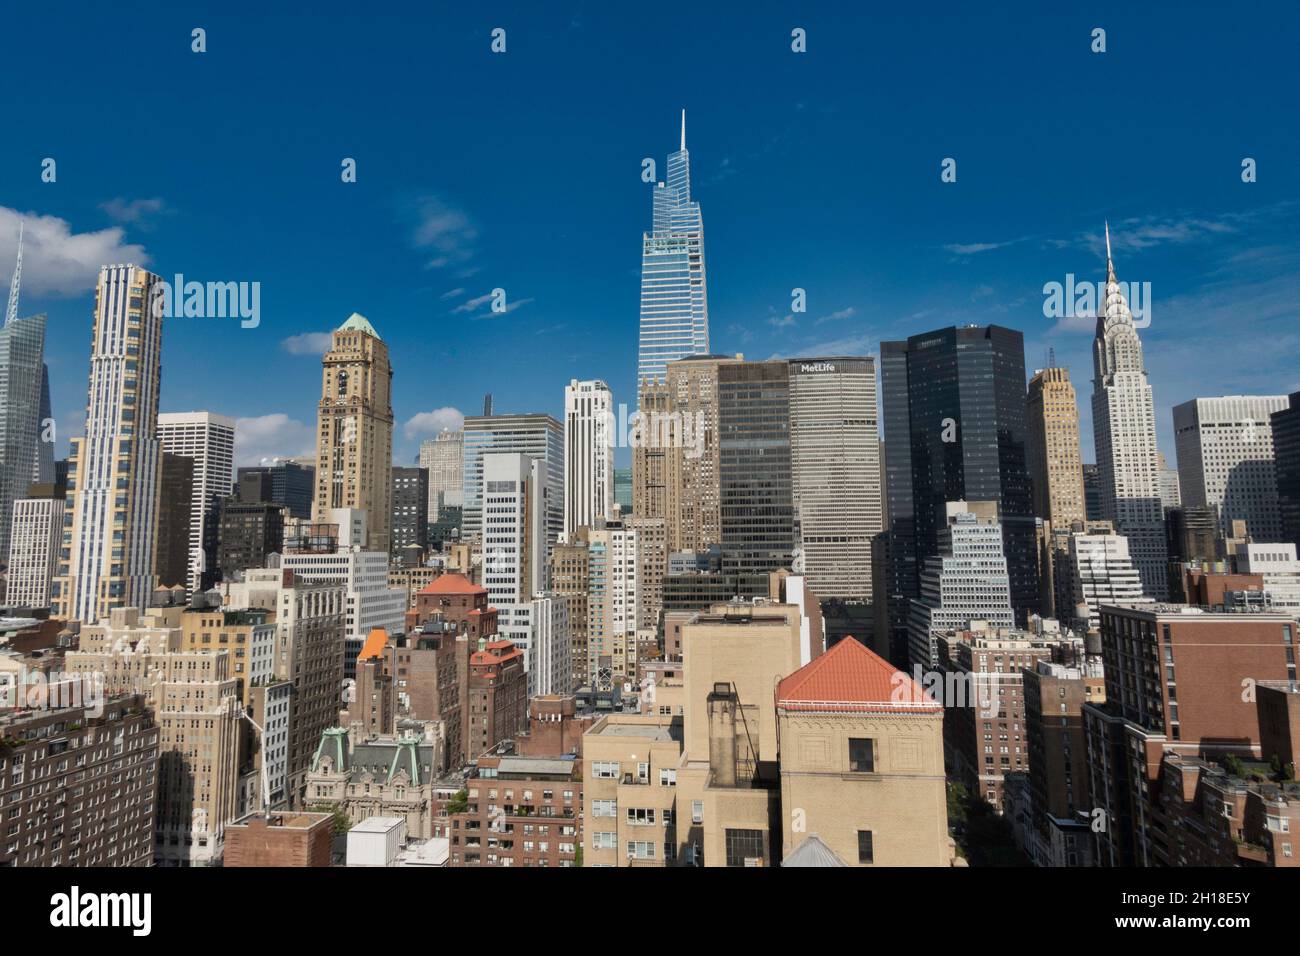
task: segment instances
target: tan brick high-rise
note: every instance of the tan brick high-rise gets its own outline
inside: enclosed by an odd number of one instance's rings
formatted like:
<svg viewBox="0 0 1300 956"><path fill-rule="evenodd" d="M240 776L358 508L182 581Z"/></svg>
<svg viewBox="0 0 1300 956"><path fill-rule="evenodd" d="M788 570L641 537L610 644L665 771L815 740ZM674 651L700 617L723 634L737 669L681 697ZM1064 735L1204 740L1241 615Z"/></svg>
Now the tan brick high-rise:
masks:
<svg viewBox="0 0 1300 956"><path fill-rule="evenodd" d="M1032 478L1034 514L1051 522L1053 527L1068 530L1072 522L1086 519L1079 439L1079 418L1074 388L1066 368L1050 367L1036 372L1028 384L1027 417L1030 473Z"/></svg>
<svg viewBox="0 0 1300 956"><path fill-rule="evenodd" d="M355 312L333 334L332 348L323 356L323 382L318 417L316 484L312 520L328 523L331 508L360 508L367 512L367 550L388 552L390 543L392 434L391 370L387 347L368 320Z"/></svg>

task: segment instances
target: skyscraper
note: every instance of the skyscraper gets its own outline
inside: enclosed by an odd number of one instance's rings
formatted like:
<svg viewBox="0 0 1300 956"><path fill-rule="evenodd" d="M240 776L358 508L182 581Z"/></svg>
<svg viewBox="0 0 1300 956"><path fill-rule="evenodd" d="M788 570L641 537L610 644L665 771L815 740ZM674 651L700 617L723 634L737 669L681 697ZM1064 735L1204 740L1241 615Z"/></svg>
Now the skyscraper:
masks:
<svg viewBox="0 0 1300 956"><path fill-rule="evenodd" d="M875 368L871 357L794 358L789 364L790 451L796 542L802 551L808 586L820 599L837 598L872 601L871 542L882 527ZM872 635L857 635L865 644Z"/></svg>
<svg viewBox="0 0 1300 956"><path fill-rule="evenodd" d="M270 477L270 495L259 499L288 508L290 518L310 519L314 495L315 477L315 466L288 459L263 459L263 464L257 466L241 467L237 469L237 481L241 481L246 474L261 473Z"/></svg>
<svg viewBox="0 0 1300 956"><path fill-rule="evenodd" d="M68 500L58 577L52 594L57 615L93 625L115 607L148 607L155 585L154 554L156 543L161 442L157 435L162 319L160 278L133 265L102 266L97 285L86 418L84 436L72 439L68 470Z"/></svg>
<svg viewBox="0 0 1300 956"><path fill-rule="evenodd" d="M667 157L667 179L654 188L652 230L643 234L643 245L639 351L637 382L663 379L668 362L694 354L709 352L708 314L702 217L699 203L691 199L689 154L686 147L685 113L683 109L680 149Z"/></svg>
<svg viewBox="0 0 1300 956"><path fill-rule="evenodd" d="M32 482L53 482L53 473L42 474L41 461L48 460L52 464L52 449L40 441L41 419L49 417L48 379L43 360L46 319L44 314L20 319L17 314L22 262L22 242L20 225L19 248L4 324L0 329L0 555L8 555L14 499L22 497Z"/></svg>
<svg viewBox="0 0 1300 956"><path fill-rule="evenodd" d="M66 490L63 486L54 484L32 484L24 497L15 499L13 507L13 522L8 560L5 601L11 607L45 608L50 606L50 588L57 565L58 548L62 535Z"/></svg>
<svg viewBox="0 0 1300 956"><path fill-rule="evenodd" d="M564 533L567 539L580 527L595 525L596 518L612 518L614 509L614 433L615 423L612 391L602 380L582 381L573 379L565 389L564 500Z"/></svg>
<svg viewBox="0 0 1300 956"><path fill-rule="evenodd" d="M1086 513L1079 441L1079 419L1074 388L1070 380L1068 369L1054 366L1037 371L1028 384L1027 423L1030 473L1033 484L1034 513L1038 517L1050 522L1054 528L1068 529L1074 521L1085 521Z"/></svg>
<svg viewBox="0 0 1300 956"><path fill-rule="evenodd" d="M914 567L918 575L926 559L939 554L939 533L945 529L948 501L997 502L1012 602L1020 622L1040 607L1037 535L1027 457L1025 381L1022 333L1002 326L970 326L941 329L910 337L906 343L882 343L886 455L891 484L889 508L896 538L911 529L913 543L895 548L891 539L891 560L899 562L896 570ZM892 487L896 471L905 466L910 471L910 513L903 498L903 487ZM906 593L905 582L893 581L889 586L898 594ZM899 432L906 426L907 441ZM906 396L906 409L898 407Z"/></svg>
<svg viewBox="0 0 1300 956"><path fill-rule="evenodd" d="M1146 374L1140 340L1131 313L1114 271L1108 227L1106 231L1107 273L1105 303L1097 322L1094 343L1094 376L1092 402L1094 439L1101 482L1103 518L1112 522L1117 533L1128 537L1130 552L1142 578L1144 593L1158 601L1167 598L1166 548L1152 389Z"/></svg>
<svg viewBox="0 0 1300 956"><path fill-rule="evenodd" d="M421 442L418 465L429 472L428 505L429 521L436 521L442 507L460 507L464 504L463 487L463 477L464 435L462 429L444 429L434 438Z"/></svg>
<svg viewBox="0 0 1300 956"><path fill-rule="evenodd" d="M483 533L482 495L483 491L483 457L492 453L520 453L544 462L545 483L542 491L548 545L553 545L563 529L564 459L564 430L562 425L550 415L541 413L469 415L464 421L463 492L464 502L462 538Z"/></svg>
<svg viewBox="0 0 1300 956"><path fill-rule="evenodd" d="M1293 392L1288 397L1288 406L1270 415L1270 426L1274 450L1277 493L1282 530L1280 540L1300 545L1300 392Z"/></svg>
<svg viewBox="0 0 1300 956"><path fill-rule="evenodd" d="M388 553L390 540L392 436L393 416L391 401L392 372L387 347L369 321L355 312L333 334L332 347L323 358L323 381L318 420L316 486L313 520L327 523L330 510L340 508L357 508L366 510L368 535L367 550Z"/></svg>
<svg viewBox="0 0 1300 956"><path fill-rule="evenodd" d="M738 572L764 572L789 567L795 547L794 511L791 460L790 373L787 361L721 364L717 371L719 439L719 472L720 534L725 569Z"/></svg>
<svg viewBox="0 0 1300 956"><path fill-rule="evenodd" d="M1216 506L1224 534L1230 534L1233 520L1245 520L1253 540L1272 542L1281 540L1282 529L1279 511L1270 415L1289 406L1287 396L1230 396L1193 399L1172 408L1181 503L1188 507Z"/></svg>
<svg viewBox="0 0 1300 956"><path fill-rule="evenodd" d="M217 526L221 502L233 492L233 461L235 424L232 418L205 411L179 413L163 413L158 416L158 432L164 452L188 458L194 462L190 508L187 589L192 592L209 588L219 578L217 556Z"/></svg>

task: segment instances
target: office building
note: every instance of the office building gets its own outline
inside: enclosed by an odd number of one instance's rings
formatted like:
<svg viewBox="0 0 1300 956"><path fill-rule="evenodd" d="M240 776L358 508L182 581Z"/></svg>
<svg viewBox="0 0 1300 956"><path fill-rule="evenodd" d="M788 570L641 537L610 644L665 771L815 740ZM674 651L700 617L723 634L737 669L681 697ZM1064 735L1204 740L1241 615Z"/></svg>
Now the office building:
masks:
<svg viewBox="0 0 1300 956"><path fill-rule="evenodd" d="M1093 533L1070 532L1065 553L1066 573L1061 576L1062 595L1068 595L1068 600L1058 601L1057 616L1064 623L1082 630L1097 631L1100 625L1100 610L1103 604L1138 604L1152 600L1144 595L1141 578L1129 554L1128 540L1124 536L1100 531Z"/></svg>
<svg viewBox="0 0 1300 956"><path fill-rule="evenodd" d="M996 516L996 506L991 502L956 502L947 503L947 525L939 534L940 553L927 559L920 576L919 596L912 601L909 622L909 653L911 666L932 671L939 663L937 634L971 629L972 622L981 621L994 628L1012 629L1014 622L1006 559L1002 551L1004 536Z"/></svg>
<svg viewBox="0 0 1300 956"><path fill-rule="evenodd" d="M69 494L62 547L68 555L61 557L53 594L56 615L93 624L114 608L147 606L154 589L161 443L157 436L162 318L157 299L162 290L157 276L131 265L102 266L98 279L93 329L85 435L72 439L67 484Z"/></svg>
<svg viewBox="0 0 1300 956"><path fill-rule="evenodd" d="M251 474L265 474L270 480L269 496L265 491L260 499L287 508L290 519L310 519L315 485L315 464L305 464L294 460L266 459L262 465L237 468L237 482L242 481L245 476Z"/></svg>
<svg viewBox="0 0 1300 956"><path fill-rule="evenodd" d="M414 547L423 551L428 548L428 491L429 473L424 467L393 467L391 471L392 489L391 554L401 555L404 549Z"/></svg>
<svg viewBox="0 0 1300 956"><path fill-rule="evenodd" d="M464 433L459 429L444 429L434 438L421 442L419 454L419 467L426 470L429 474L427 511L433 521L443 508L461 508L464 503L463 487L464 473Z"/></svg>
<svg viewBox="0 0 1300 956"><path fill-rule="evenodd" d="M1066 368L1054 366L1036 371L1028 385L1027 426L1029 466L1033 489L1034 514L1057 528L1068 528L1072 522L1086 520L1086 511L1079 441L1079 419L1075 391Z"/></svg>
<svg viewBox="0 0 1300 956"><path fill-rule="evenodd" d="M10 527L14 501L24 495L30 483L52 481L52 441L43 439L43 420L52 420L49 410L48 374L43 361L46 327L46 315L19 318L16 313L18 289L15 281L4 325L0 329L0 554L7 554L10 547ZM18 268L21 269L21 241L20 237Z"/></svg>
<svg viewBox="0 0 1300 956"><path fill-rule="evenodd" d="M1146 373L1141 343L1128 305L1115 274L1107 226L1107 271L1105 304L1098 317L1094 342L1094 387L1092 402L1094 440L1102 495L1102 519L1111 521L1117 533L1127 537L1132 558L1142 577L1144 593L1158 601L1167 597L1166 548L1152 389Z"/></svg>
<svg viewBox="0 0 1300 956"><path fill-rule="evenodd" d="M904 343L882 343L883 390L887 468L892 483L899 469L908 468L911 482L890 490L891 558L895 565L889 585L900 600L909 590L902 576L913 567L919 575L927 559L939 553L939 537L946 525L946 503L959 500L995 502L1002 531L1013 607L1020 622L1040 607L1038 540L1028 462L1023 337L1020 332L995 325L939 329L911 337Z"/></svg>
<svg viewBox="0 0 1300 956"><path fill-rule="evenodd" d="M882 515L875 365L871 357L825 357L793 359L789 363L790 456L795 539L810 588L822 598L873 602L871 540L882 530ZM871 634L862 634L863 641L870 641Z"/></svg>
<svg viewBox="0 0 1300 956"><path fill-rule="evenodd" d="M613 466L616 423L612 392L601 380L581 381L574 378L565 389L564 448L564 536L569 537L580 527L593 526L597 519L614 518L614 470Z"/></svg>
<svg viewBox="0 0 1300 956"><path fill-rule="evenodd" d="M680 149L667 157L667 180L656 184L653 193L652 231L643 234L641 284L640 327L637 384L664 379L669 362L691 355L709 353L709 335L706 276L702 219L699 203L691 199L690 162L685 139L685 113L683 109Z"/></svg>
<svg viewBox="0 0 1300 956"><path fill-rule="evenodd" d="M363 544L367 550L387 554L390 548L392 435L393 415L391 400L392 374L388 349L369 320L354 312L333 334L331 349L323 357L322 391L318 414L316 486L312 518L316 523L326 523L334 509L357 509L366 511L368 540Z"/></svg>
<svg viewBox="0 0 1300 956"><path fill-rule="evenodd" d="M1280 539L1300 546L1300 391L1289 394L1287 407L1274 411L1270 417L1270 428L1273 446L1276 487L1281 527Z"/></svg>
<svg viewBox="0 0 1300 956"><path fill-rule="evenodd" d="M158 416L158 432L164 453L183 456L193 461L190 509L189 572L185 587L191 592L208 589L218 577L217 564L218 525L220 504L231 494L234 474L233 463L235 424L232 418L204 411L178 413L163 413Z"/></svg>
<svg viewBox="0 0 1300 956"><path fill-rule="evenodd" d="M7 566L5 600L11 607L49 608L53 576L56 569L59 544L62 537L67 490L57 484L34 484L28 487L26 496L14 500Z"/></svg>
<svg viewBox="0 0 1300 956"><path fill-rule="evenodd" d="M1216 507L1224 535L1230 533L1233 520L1244 520L1252 537L1258 541L1280 541L1282 530L1274 456L1271 415L1288 407L1287 396L1230 396L1193 399L1172 408L1181 499L1183 505Z"/></svg>
<svg viewBox="0 0 1300 956"><path fill-rule="evenodd" d="M634 499L633 484L633 472L632 468L622 469L614 468L614 491L615 503L624 517L632 516L633 512Z"/></svg>
<svg viewBox="0 0 1300 956"><path fill-rule="evenodd" d="M564 462L564 427L550 415L537 413L470 416L465 419L462 487L464 500L461 528L462 538L483 534L484 528L482 505L484 457L489 454L521 454L544 462L542 491L546 517L545 523L547 547L553 546L563 530Z"/></svg>
<svg viewBox="0 0 1300 956"><path fill-rule="evenodd" d="M719 486L720 536L725 567L738 573L766 572L789 567L796 547L791 459L790 371L788 362L776 360L767 362L720 364L717 369L719 440Z"/></svg>
<svg viewBox="0 0 1300 956"><path fill-rule="evenodd" d="M533 641L533 598L547 587L546 462L523 454L490 453L483 456L480 462L483 485L479 498L483 511L483 582L492 605L499 611L499 634L521 648L531 684L536 680Z"/></svg>
<svg viewBox="0 0 1300 956"><path fill-rule="evenodd" d="M241 470L235 493L221 503L218 520L218 542L217 565L221 580L232 580L246 569L266 567L268 556L283 552L286 522L292 520L288 506L275 502L274 476L264 471Z"/></svg>
<svg viewBox="0 0 1300 956"><path fill-rule="evenodd" d="M312 533L289 530L280 567L307 582L340 585L345 591L344 678L355 677L355 663L367 636L378 627L391 635L402 631L408 600L405 590L388 586L388 553L361 549L361 542L376 540L366 525L366 514L358 510L337 509L331 515L332 524L306 526Z"/></svg>

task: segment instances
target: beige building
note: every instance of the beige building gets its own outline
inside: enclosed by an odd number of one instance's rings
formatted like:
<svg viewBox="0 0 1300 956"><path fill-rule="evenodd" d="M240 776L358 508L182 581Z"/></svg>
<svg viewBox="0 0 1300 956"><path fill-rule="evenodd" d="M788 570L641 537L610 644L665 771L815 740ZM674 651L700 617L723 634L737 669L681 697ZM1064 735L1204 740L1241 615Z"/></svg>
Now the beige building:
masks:
<svg viewBox="0 0 1300 956"><path fill-rule="evenodd" d="M667 521L662 518L642 518L634 512L633 516L625 520L625 524L636 532L638 551L637 562L638 586L638 603L637 626L642 629L657 629L659 616L663 606L663 578L667 571Z"/></svg>
<svg viewBox="0 0 1300 956"><path fill-rule="evenodd" d="M366 510L367 543L364 550L388 553L391 516L392 409L391 400L392 371L387 348L370 322L354 312L333 334L333 345L323 358L323 384L318 416L317 457L313 520L319 523L329 522L332 509L349 508Z"/></svg>
<svg viewBox="0 0 1300 956"><path fill-rule="evenodd" d="M583 737L586 866L775 866L814 834L843 864L950 865L953 855L947 832L941 708L892 667L853 640L846 640L800 669L802 617L799 607L761 601L718 605L682 626L684 681L667 678L640 715L612 714L598 721Z"/></svg>
<svg viewBox="0 0 1300 956"><path fill-rule="evenodd" d="M780 754L783 858L789 856L814 833L845 865L918 866L951 866L955 849L948 834L943 740L943 707L906 676L855 640L845 639L808 665L781 681L777 690Z"/></svg>
<svg viewBox="0 0 1300 956"><path fill-rule="evenodd" d="M720 482L720 447L718 429L718 367L743 362L743 356L694 356L670 363L663 383L643 383L640 398L641 419L638 424L633 463L634 516L666 519L667 551L702 550L721 541Z"/></svg>
<svg viewBox="0 0 1300 956"><path fill-rule="evenodd" d="M1037 371L1028 384L1027 420L1029 468L1033 486L1034 513L1056 528L1068 529L1074 521L1086 521L1086 516L1079 439L1079 418L1075 391L1065 367L1050 367Z"/></svg>
<svg viewBox="0 0 1300 956"><path fill-rule="evenodd" d="M563 596L569 603L568 615L571 653L572 687L577 688L587 685L591 679L588 667L589 562L587 529L579 527L568 542L557 543L553 548L550 561L550 588L556 596Z"/></svg>
<svg viewBox="0 0 1300 956"><path fill-rule="evenodd" d="M80 650L67 653L64 665L70 673L101 674L107 694L143 694L159 728L158 802L155 823L155 862L164 866L210 865L221 858L225 825L236 819L240 745L239 684L233 675L232 654L229 650L187 651L182 647L181 607L159 609L141 618L138 608L114 608L106 621L81 629Z"/></svg>

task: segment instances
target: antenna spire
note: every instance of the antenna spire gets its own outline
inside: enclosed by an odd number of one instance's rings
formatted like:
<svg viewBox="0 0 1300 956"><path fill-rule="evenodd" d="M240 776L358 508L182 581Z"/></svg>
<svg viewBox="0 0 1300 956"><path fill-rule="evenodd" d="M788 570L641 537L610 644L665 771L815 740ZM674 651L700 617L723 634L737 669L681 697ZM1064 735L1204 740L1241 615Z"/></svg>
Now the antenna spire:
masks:
<svg viewBox="0 0 1300 956"><path fill-rule="evenodd" d="M685 152L686 149L686 112L684 107L681 112L681 132L680 149Z"/></svg>
<svg viewBox="0 0 1300 956"><path fill-rule="evenodd" d="M20 220L20 227L15 270L13 274L4 323L7 326L16 320L21 279L23 254L23 243L24 221Z"/></svg>

